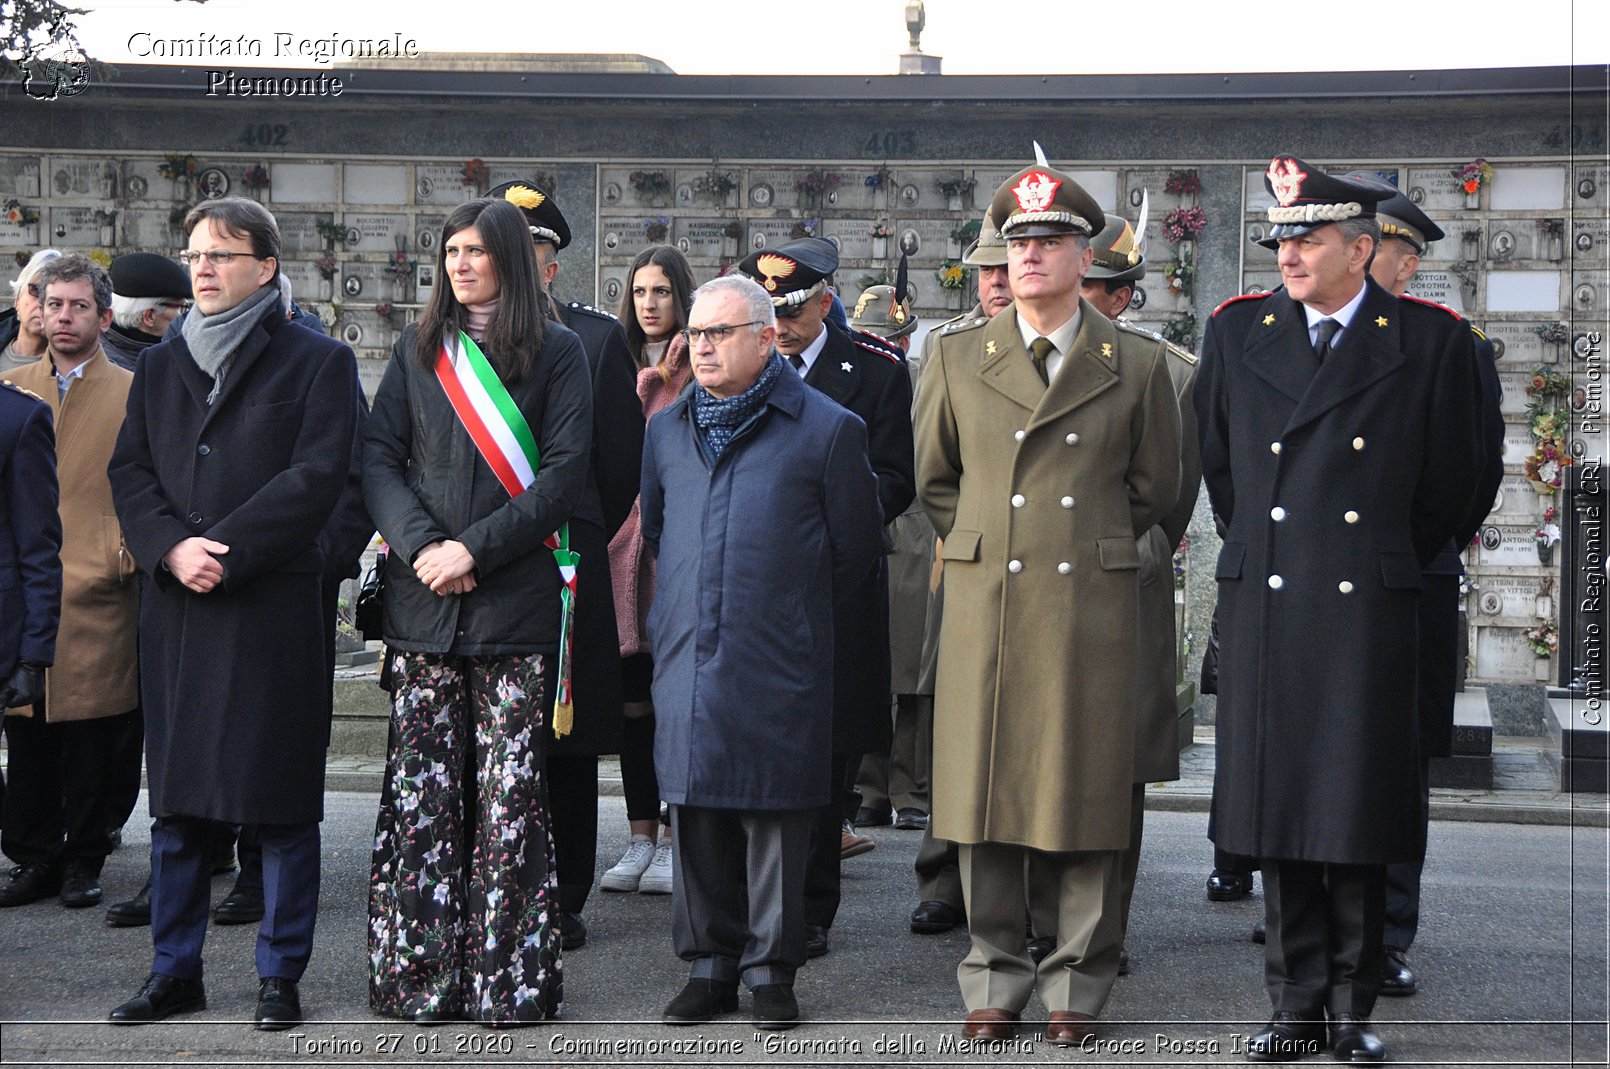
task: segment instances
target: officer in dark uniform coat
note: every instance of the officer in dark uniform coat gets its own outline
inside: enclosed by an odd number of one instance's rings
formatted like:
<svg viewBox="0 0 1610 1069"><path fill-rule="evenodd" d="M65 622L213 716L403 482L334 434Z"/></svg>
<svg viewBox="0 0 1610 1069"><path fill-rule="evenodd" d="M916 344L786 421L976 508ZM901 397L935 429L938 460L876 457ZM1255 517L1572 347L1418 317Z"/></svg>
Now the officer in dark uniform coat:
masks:
<svg viewBox="0 0 1610 1069"><path fill-rule="evenodd" d="M1286 287L1225 302L1210 318L1195 389L1203 468L1214 512L1228 525L1217 569L1221 634L1215 793L1209 834L1218 847L1258 858L1264 875L1267 918L1266 979L1276 1015L1247 1045L1253 1060L1289 1060L1331 1045L1338 1060L1382 1061L1386 1049L1367 1022L1379 988L1384 865L1423 853L1424 827L1403 817L1417 806L1420 744L1414 715L1421 570L1463 523L1478 481L1479 390L1469 328L1447 309L1390 295L1366 276L1376 241L1379 188L1330 176L1294 157L1277 157L1264 178L1277 203L1268 213Z"/></svg>
<svg viewBox="0 0 1610 1069"><path fill-rule="evenodd" d="M44 669L53 663L62 592L61 542L55 448L50 407L35 395L4 380L0 385L0 709L37 704L44 696Z"/></svg>
<svg viewBox="0 0 1610 1069"><path fill-rule="evenodd" d="M779 319L777 348L811 386L860 417L867 427L869 458L877 480L882 523L886 526L907 509L915 494L910 380L903 356L874 335L846 330L827 315L834 296L830 277L838 265L837 249L824 239L805 238L750 254L737 268L770 292ZM839 871L844 823L853 811L852 781L862 753L887 750L891 743L887 570L880 559L879 567L835 606L833 759L831 764L832 802L819 812L807 864L806 891L807 952L813 957L827 952L827 936L840 902Z"/></svg>
<svg viewBox="0 0 1610 1069"><path fill-rule="evenodd" d="M1459 529L1422 571L1424 584L1419 603L1420 658L1417 713L1419 728L1421 780L1418 819L1423 827L1429 819L1429 760L1452 754L1454 698L1458 685L1460 577L1465 573L1460 555L1487 516L1503 476L1504 422L1501 410L1501 391L1491 342L1472 324L1481 394L1481 480ZM1401 296L1414 275L1429 243L1444 238L1444 231L1404 194L1390 186L1391 196L1380 203L1376 212L1384 236L1371 267L1372 278L1388 291ZM1416 993L1417 979L1405 960L1418 928L1422 858L1387 865L1382 990L1383 995L1407 996ZM1352 172L1347 178L1369 182L1380 180L1367 172Z"/></svg>
<svg viewBox="0 0 1610 1069"><path fill-rule="evenodd" d="M593 443L591 468L583 499L570 523L571 547L580 554L572 669L575 727L571 735L548 741L547 764L552 833L554 837L564 949L576 949L585 943L586 930L580 916L590 892L597 863L597 756L619 752L623 718L619 647L607 545L629 514L639 488L644 422L635 389L635 367L622 329L615 316L579 302L562 303L550 295L558 268L557 253L570 243L570 228L551 196L530 181L516 181L497 186L488 195L508 200L525 212L555 319L578 334L588 359L593 397Z"/></svg>

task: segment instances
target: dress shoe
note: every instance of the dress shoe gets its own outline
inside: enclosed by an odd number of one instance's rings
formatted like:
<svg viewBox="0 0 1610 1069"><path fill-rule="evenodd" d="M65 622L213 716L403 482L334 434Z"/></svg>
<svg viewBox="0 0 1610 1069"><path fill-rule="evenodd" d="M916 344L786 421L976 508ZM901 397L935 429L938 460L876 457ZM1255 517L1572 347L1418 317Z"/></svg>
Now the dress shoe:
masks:
<svg viewBox="0 0 1610 1069"><path fill-rule="evenodd" d="M68 862L65 867L60 898L62 905L68 908L85 908L98 905L104 895L100 885L98 867L95 863L80 860Z"/></svg>
<svg viewBox="0 0 1610 1069"><path fill-rule="evenodd" d="M1370 1027L1368 1018L1349 1014L1334 1014L1331 1018L1329 1033L1333 1057L1338 1061L1358 1063L1378 1063L1386 1060L1386 1045Z"/></svg>
<svg viewBox="0 0 1610 1069"><path fill-rule="evenodd" d="M1119 957L1118 976L1126 976L1130 974L1130 959L1127 949L1121 948Z"/></svg>
<svg viewBox="0 0 1610 1069"><path fill-rule="evenodd" d="M685 987L671 1002L662 1014L662 1023L675 1025L707 1022L722 1014L733 1012L738 1009L737 985L699 978L689 979Z"/></svg>
<svg viewBox="0 0 1610 1069"><path fill-rule="evenodd" d="M1036 965L1040 963L1055 950L1056 942L1052 937L1036 937L1028 940L1026 945L1027 953Z"/></svg>
<svg viewBox="0 0 1610 1069"><path fill-rule="evenodd" d="M561 939L561 949L566 951L579 949L586 944L587 936L587 928L579 913L563 912L559 913L559 923Z"/></svg>
<svg viewBox="0 0 1610 1069"><path fill-rule="evenodd" d="M255 1015L256 1029L264 1031L286 1030L302 1023L302 1015L297 982L282 978L270 977L261 979Z"/></svg>
<svg viewBox="0 0 1610 1069"><path fill-rule="evenodd" d="M897 810L893 824L894 828L898 830L923 830L927 828L929 823L929 815L922 810L914 807L907 807Z"/></svg>
<svg viewBox="0 0 1610 1069"><path fill-rule="evenodd" d="M1267 1026L1249 1041L1246 1050L1246 1058L1255 1061L1294 1061L1311 1054L1317 1054L1326 1047L1326 1029L1323 1021L1290 1011L1276 1011Z"/></svg>
<svg viewBox="0 0 1610 1069"><path fill-rule="evenodd" d="M854 831L849 822L845 821L842 828L841 839L841 859L853 857L870 851L875 848L875 841L870 837L858 834Z"/></svg>
<svg viewBox="0 0 1610 1069"><path fill-rule="evenodd" d="M910 920L911 931L918 934L937 934L949 931L964 923L965 917L961 909L944 902L929 900L921 902L913 911Z"/></svg>
<svg viewBox="0 0 1610 1069"><path fill-rule="evenodd" d="M857 809L852 821L854 827L888 826L892 820L892 810L887 806L880 808L862 806Z"/></svg>
<svg viewBox="0 0 1610 1069"><path fill-rule="evenodd" d="M805 925L806 931L806 952L807 958L818 958L829 952L828 927L821 925L808 923Z"/></svg>
<svg viewBox="0 0 1610 1069"><path fill-rule="evenodd" d="M149 926L151 922L151 910L150 901L151 883L149 877L134 899L112 904L108 909L106 915L106 925L113 927L132 927Z"/></svg>
<svg viewBox="0 0 1610 1069"><path fill-rule="evenodd" d="M1260 920L1253 926L1250 938L1253 942L1261 945L1266 943L1266 921Z"/></svg>
<svg viewBox="0 0 1610 1069"><path fill-rule="evenodd" d="M1074 1011L1052 1011L1046 1030L1047 1041L1052 1045L1065 1047L1078 1046L1096 1034L1095 1018L1090 1015Z"/></svg>
<svg viewBox="0 0 1610 1069"><path fill-rule="evenodd" d="M109 1021L115 1024L140 1024L162 1020L175 1015L205 1009L206 1001L203 984L198 980L188 980L152 973L136 995L111 1011Z"/></svg>
<svg viewBox="0 0 1610 1069"><path fill-rule="evenodd" d="M1214 869L1207 878L1206 884L1208 900L1222 902L1237 901L1246 897L1253 890L1253 878L1251 874L1243 874L1227 873Z"/></svg>
<svg viewBox="0 0 1610 1069"><path fill-rule="evenodd" d="M1417 990L1417 978L1406 962L1406 952L1388 946L1384 951L1382 966L1382 978L1379 994L1387 996L1403 997L1414 995Z"/></svg>
<svg viewBox="0 0 1610 1069"><path fill-rule="evenodd" d="M1015 1036L1019 1019L1019 1013L1003 1009L989 1008L969 1012L964 1022L962 1031L965 1038L989 1040L1010 1040Z"/></svg>
<svg viewBox="0 0 1610 1069"><path fill-rule="evenodd" d="M240 925L260 922L263 918L265 910L262 890L243 890L238 886L218 904L212 912L213 923L220 925Z"/></svg>
<svg viewBox="0 0 1610 1069"><path fill-rule="evenodd" d="M0 887L0 908L22 906L58 894L62 888L62 876L54 866L42 861L32 861L23 864L13 870L10 880Z"/></svg>
<svg viewBox="0 0 1610 1069"><path fill-rule="evenodd" d="M792 984L778 983L756 986L752 992L752 1019L755 1027L767 1030L786 1030L798 1024L799 1010Z"/></svg>

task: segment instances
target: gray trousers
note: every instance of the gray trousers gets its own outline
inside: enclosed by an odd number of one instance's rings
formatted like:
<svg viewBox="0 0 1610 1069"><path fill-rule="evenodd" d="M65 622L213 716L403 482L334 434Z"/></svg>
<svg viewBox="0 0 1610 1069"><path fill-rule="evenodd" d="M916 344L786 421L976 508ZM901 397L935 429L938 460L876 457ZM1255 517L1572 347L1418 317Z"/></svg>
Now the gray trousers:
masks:
<svg viewBox="0 0 1610 1069"><path fill-rule="evenodd" d="M804 889L806 857L816 810L757 811L684 806L670 806L675 856L673 871L672 928L674 948L680 958L691 963L691 978L727 983L742 981L751 988L769 984L792 984L798 967L805 961Z"/></svg>

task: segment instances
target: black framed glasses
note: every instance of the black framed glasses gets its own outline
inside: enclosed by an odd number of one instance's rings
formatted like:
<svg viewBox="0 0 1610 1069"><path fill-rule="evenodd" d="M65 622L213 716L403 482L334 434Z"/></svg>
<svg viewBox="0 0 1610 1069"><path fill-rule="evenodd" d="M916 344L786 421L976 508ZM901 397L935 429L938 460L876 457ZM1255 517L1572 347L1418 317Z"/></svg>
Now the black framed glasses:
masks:
<svg viewBox="0 0 1610 1069"><path fill-rule="evenodd" d="M215 268L224 267L237 257L247 257L253 259L262 259L251 252L226 250L214 250L203 252L187 250L178 254L178 261L187 267L191 267L204 259Z"/></svg>
<svg viewBox="0 0 1610 1069"><path fill-rule="evenodd" d="M713 345L719 345L736 330L749 326L760 325L761 321L750 321L745 323L726 325L718 325L705 328L686 328L680 332L690 346L696 343L702 338L707 337Z"/></svg>

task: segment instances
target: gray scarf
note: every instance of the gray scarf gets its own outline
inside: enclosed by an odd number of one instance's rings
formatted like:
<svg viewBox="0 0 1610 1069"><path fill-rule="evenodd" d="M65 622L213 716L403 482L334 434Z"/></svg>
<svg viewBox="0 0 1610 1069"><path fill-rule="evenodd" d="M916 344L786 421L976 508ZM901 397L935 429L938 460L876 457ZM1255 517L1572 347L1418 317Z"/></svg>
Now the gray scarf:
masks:
<svg viewBox="0 0 1610 1069"><path fill-rule="evenodd" d="M182 328L182 333L195 364L215 382L207 400L209 405L217 398L230 365L242 344L259 322L278 308L279 289L270 282L234 307L213 315L205 315L194 306L186 316Z"/></svg>

